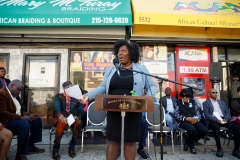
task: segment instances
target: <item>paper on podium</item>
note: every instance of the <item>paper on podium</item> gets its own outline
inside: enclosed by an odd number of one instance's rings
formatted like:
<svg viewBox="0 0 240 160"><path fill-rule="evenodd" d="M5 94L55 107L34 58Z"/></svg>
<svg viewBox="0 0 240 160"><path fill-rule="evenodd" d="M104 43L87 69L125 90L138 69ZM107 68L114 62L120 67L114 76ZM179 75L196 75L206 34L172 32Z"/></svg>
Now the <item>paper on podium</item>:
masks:
<svg viewBox="0 0 240 160"><path fill-rule="evenodd" d="M72 114L71 114L67 117L67 121L69 128L75 121L75 120Z"/></svg>
<svg viewBox="0 0 240 160"><path fill-rule="evenodd" d="M223 124L227 123L224 121L223 120L219 114L218 112L213 112L213 114L217 119L221 121L222 125Z"/></svg>
<svg viewBox="0 0 240 160"><path fill-rule="evenodd" d="M78 99L83 99L82 93L78 85L78 84L75 85L66 89L66 94L71 97Z"/></svg>

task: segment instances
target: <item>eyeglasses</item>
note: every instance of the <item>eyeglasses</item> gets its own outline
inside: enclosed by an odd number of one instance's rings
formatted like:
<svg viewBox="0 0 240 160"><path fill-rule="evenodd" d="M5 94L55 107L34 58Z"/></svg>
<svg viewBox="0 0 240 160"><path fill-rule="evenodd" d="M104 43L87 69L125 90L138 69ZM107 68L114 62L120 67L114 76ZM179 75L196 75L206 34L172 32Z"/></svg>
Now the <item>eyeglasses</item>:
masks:
<svg viewBox="0 0 240 160"><path fill-rule="evenodd" d="M211 92L209 93L215 94L219 93L217 92Z"/></svg>
<svg viewBox="0 0 240 160"><path fill-rule="evenodd" d="M118 53L122 53L120 52L125 53L128 51L126 50L118 50Z"/></svg>

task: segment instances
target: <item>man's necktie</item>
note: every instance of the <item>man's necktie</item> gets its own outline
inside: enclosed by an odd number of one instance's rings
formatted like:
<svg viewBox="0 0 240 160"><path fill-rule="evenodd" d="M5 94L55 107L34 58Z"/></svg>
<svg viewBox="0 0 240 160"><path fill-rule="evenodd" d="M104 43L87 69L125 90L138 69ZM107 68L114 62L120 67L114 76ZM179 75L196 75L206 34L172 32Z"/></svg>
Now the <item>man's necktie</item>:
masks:
<svg viewBox="0 0 240 160"><path fill-rule="evenodd" d="M21 115L21 113L20 109L18 105L17 99L12 96L13 101L15 105L18 112L18 115Z"/></svg>

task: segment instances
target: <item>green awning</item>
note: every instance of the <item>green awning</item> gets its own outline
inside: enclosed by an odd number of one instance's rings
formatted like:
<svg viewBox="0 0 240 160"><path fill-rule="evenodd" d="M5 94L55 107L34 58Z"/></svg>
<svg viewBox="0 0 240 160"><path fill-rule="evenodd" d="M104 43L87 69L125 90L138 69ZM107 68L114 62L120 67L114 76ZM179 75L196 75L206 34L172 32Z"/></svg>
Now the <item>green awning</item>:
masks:
<svg viewBox="0 0 240 160"><path fill-rule="evenodd" d="M0 26L132 26L132 16L131 5L129 0L51 0L47 1L39 0L1 0L0 3Z"/></svg>

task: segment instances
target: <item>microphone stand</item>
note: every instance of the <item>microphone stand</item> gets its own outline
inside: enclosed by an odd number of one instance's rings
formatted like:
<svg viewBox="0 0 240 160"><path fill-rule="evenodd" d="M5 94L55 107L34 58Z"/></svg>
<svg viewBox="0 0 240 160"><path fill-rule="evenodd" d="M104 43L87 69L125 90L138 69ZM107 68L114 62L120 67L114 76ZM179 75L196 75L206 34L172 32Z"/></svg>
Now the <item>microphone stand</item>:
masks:
<svg viewBox="0 0 240 160"><path fill-rule="evenodd" d="M116 66L117 69L125 69L130 70L134 72L138 73L158 79L158 83L160 91L159 107L160 113L160 138L161 152L160 150L161 156L161 160L163 160L163 148L162 137L163 127L161 119L162 117L161 118L162 112L162 85L163 81L167 81L173 83L184 86L194 89L202 91L202 89L192 86L186 84L180 83L176 81L169 80L169 79L157 76L152 75L150 74L135 70L128 68L127 68L120 66Z"/></svg>

